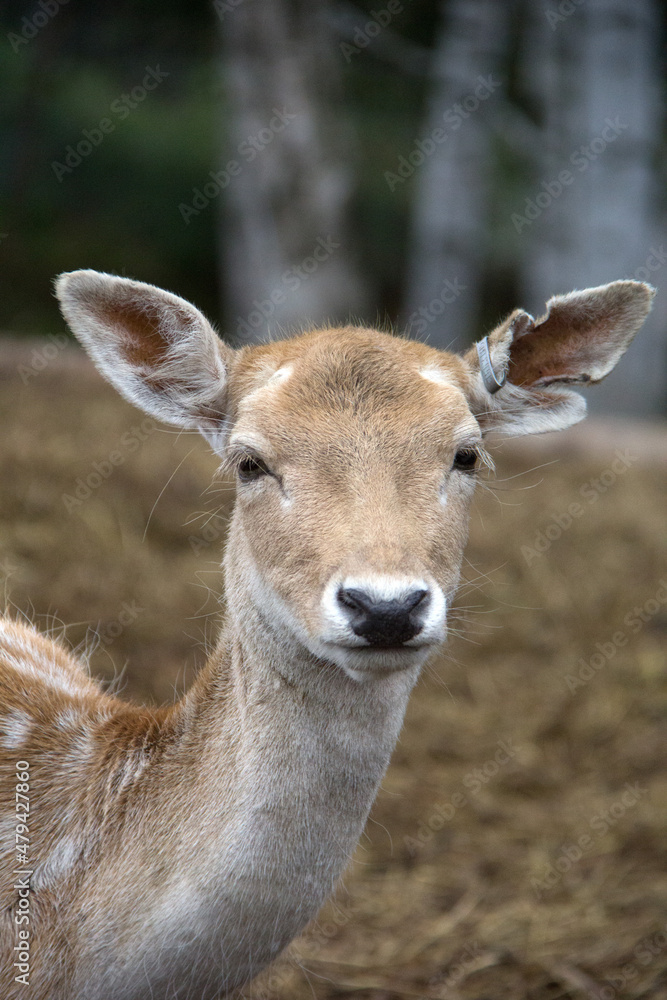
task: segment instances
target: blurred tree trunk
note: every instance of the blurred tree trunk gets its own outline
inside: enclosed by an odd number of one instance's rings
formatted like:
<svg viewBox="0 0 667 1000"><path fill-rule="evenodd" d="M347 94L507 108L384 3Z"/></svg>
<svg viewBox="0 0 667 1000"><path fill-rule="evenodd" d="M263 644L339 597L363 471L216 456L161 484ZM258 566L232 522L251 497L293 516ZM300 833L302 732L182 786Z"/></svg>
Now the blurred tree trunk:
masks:
<svg viewBox="0 0 667 1000"><path fill-rule="evenodd" d="M221 232L223 280L230 335L242 342L265 338L267 331L338 319L363 311L366 298L351 244L347 215L352 183L341 112L335 105L340 99L340 64L324 13L325 0L264 0L260 3L219 0L214 6L222 22L224 71L229 99L229 153L223 160L237 164L227 188Z"/></svg>
<svg viewBox="0 0 667 1000"><path fill-rule="evenodd" d="M405 321L413 334L442 348L457 339L461 345L469 343L475 332L479 313L484 266L489 249L488 212L494 172L489 121L497 110L498 92L508 41L508 23L513 4L494 0L449 0L442 4L442 28L433 59L433 81L424 140L444 129L445 139L436 143L416 171L414 211L408 269Z"/></svg>
<svg viewBox="0 0 667 1000"><path fill-rule="evenodd" d="M661 30L657 0L589 0L583 5L571 5L564 17L557 4L547 8L525 1L526 41L522 61L525 89L535 98L542 121L544 142L534 150L534 185L515 224L526 247L521 255L525 308L540 313L551 294L601 284L620 278L636 277L666 286L656 300L653 314L615 373L589 394L591 411L648 415L664 407L665 377L665 324L667 320L667 258L660 228L662 217L656 174L661 130L658 60Z"/></svg>

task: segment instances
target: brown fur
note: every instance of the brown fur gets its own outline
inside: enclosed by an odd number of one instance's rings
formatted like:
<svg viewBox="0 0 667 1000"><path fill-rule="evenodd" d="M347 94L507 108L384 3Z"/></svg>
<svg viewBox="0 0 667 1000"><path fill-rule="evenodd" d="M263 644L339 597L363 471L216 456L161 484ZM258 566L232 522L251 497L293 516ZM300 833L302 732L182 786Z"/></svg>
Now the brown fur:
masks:
<svg viewBox="0 0 667 1000"><path fill-rule="evenodd" d="M223 345L193 306L151 287L86 271L61 278L59 293L65 315L101 370L129 398L172 423L199 427L225 459L238 464L250 450L272 473L240 485L225 557L227 624L205 669L179 704L154 712L104 694L66 650L27 627L6 621L0 636L0 877L0 986L5 1000L27 995L12 971L18 899L13 887L16 761L30 762L31 966L29 995L36 1000L146 1000L150 997L210 1000L241 984L268 963L318 910L355 846L397 738L409 693L427 653L444 637L445 612L458 580L475 477L455 466L457 450L480 449L485 430L504 425L511 433L565 426L583 415L579 399L564 386L544 390L532 382L600 372L635 333L651 301L646 286L627 282L552 302L549 317L534 329L516 313L490 336L494 366L510 366L511 380L493 399L484 392L473 352L462 358L365 328L328 329L235 353ZM387 650L356 646L327 633L327 591L335 581L367 575L378 581L423 581L444 603L424 644Z"/></svg>

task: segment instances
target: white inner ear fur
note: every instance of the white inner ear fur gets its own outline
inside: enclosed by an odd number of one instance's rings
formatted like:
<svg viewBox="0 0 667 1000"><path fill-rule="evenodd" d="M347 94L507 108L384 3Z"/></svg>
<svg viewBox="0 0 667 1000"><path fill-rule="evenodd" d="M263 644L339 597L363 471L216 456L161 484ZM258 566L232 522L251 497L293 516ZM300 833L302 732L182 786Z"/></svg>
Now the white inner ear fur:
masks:
<svg viewBox="0 0 667 1000"><path fill-rule="evenodd" d="M56 284L56 291L64 318L100 371L127 400L158 419L180 427L200 430L216 452L223 454L227 429L224 411L227 372L223 351L228 351L204 316L192 304L155 286L88 270L61 275ZM164 344L164 350L155 361L136 362L132 360L132 350L140 350L143 340L126 317L128 315L143 318L148 330L152 326ZM147 355L152 348L147 337Z"/></svg>
<svg viewBox="0 0 667 1000"><path fill-rule="evenodd" d="M492 431L506 437L561 430L568 428L584 419L587 409L586 400L578 393L564 386L549 386L542 394L548 394L549 404L541 404L539 391L506 383L498 392L492 395L488 393L479 372L474 379L472 406L480 407L476 413L485 434Z"/></svg>
<svg viewBox="0 0 667 1000"><path fill-rule="evenodd" d="M473 373L470 397L470 405L485 434L492 431L506 437L560 430L573 425L585 418L587 406L585 398L566 386L551 386L542 392L548 393L549 405L541 405L539 393L535 389L516 386L507 381L496 393L490 393L487 389L480 371L476 368ZM500 337L489 341L489 351L492 365L497 378L501 381L509 365L510 349L513 342L534 328L535 320L532 315L521 310Z"/></svg>

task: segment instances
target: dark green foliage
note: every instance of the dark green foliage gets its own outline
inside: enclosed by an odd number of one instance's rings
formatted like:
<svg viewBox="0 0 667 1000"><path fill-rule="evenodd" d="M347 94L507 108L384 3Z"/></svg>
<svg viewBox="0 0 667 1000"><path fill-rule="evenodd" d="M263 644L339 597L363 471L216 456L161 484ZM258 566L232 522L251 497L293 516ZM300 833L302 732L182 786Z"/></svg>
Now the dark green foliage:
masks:
<svg viewBox="0 0 667 1000"><path fill-rule="evenodd" d="M212 4L191 5L175 0L161 4L63 5L37 30L29 26L45 20L39 4L9 3L4 8L0 38L0 261L1 272L0 329L22 334L47 332L60 324L49 286L59 271L85 266L124 274L171 288L194 300L214 318L221 315L217 231L223 206L220 197L186 225L178 210L225 160L225 91L218 61L220 21ZM397 315L405 260L409 183L391 193L382 175L420 133L426 79L407 64L404 72L373 47L340 58L345 84L340 113L349 123L356 180L352 219L380 319ZM440 4L432 0L404 4L390 26L402 44L425 57L435 32ZM144 79L147 66L170 74L122 117L109 110ZM114 127L76 165L76 146L96 131L105 117ZM362 19L383 5L364 1L355 8ZM43 0L50 11L58 0Z"/></svg>

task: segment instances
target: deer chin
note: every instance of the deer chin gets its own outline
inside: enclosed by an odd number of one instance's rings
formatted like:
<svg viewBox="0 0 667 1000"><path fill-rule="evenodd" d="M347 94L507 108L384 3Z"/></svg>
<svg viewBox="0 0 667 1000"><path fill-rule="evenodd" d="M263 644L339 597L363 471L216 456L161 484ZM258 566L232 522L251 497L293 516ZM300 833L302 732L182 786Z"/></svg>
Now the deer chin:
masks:
<svg viewBox="0 0 667 1000"><path fill-rule="evenodd" d="M312 653L320 659L330 662L341 668L348 677L357 682L363 682L373 679L378 679L404 671L419 669L439 643L427 642L412 645L406 644L395 646L348 645L318 640L308 642L308 647Z"/></svg>

